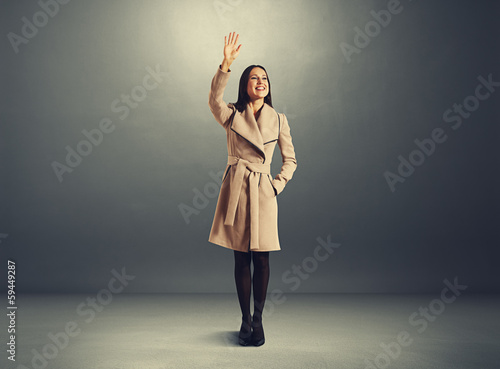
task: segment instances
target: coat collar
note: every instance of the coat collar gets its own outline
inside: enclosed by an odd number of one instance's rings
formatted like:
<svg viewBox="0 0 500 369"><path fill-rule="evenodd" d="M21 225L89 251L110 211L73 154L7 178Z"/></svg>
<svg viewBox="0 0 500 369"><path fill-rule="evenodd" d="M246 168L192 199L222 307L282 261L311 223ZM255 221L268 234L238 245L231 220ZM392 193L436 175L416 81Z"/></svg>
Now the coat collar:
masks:
<svg viewBox="0 0 500 369"><path fill-rule="evenodd" d="M278 115L274 109L265 102L257 120L255 119L252 108L247 104L245 111L241 113L236 111L232 122L231 129L255 146L262 154L265 158L264 149L264 145L277 140L279 136L280 125Z"/></svg>

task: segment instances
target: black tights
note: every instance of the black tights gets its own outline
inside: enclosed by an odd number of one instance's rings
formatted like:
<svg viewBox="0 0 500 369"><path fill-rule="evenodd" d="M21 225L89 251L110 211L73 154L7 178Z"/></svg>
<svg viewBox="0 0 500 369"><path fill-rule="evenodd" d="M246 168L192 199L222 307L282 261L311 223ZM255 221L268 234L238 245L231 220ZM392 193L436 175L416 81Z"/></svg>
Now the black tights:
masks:
<svg viewBox="0 0 500 369"><path fill-rule="evenodd" d="M269 252L246 252L234 251L235 265L234 273L238 298L242 314L243 321L251 323L250 302L252 281L250 264L252 260L254 265L253 282L254 310L253 321L259 323L261 322L263 308L265 303L270 273L269 262Z"/></svg>

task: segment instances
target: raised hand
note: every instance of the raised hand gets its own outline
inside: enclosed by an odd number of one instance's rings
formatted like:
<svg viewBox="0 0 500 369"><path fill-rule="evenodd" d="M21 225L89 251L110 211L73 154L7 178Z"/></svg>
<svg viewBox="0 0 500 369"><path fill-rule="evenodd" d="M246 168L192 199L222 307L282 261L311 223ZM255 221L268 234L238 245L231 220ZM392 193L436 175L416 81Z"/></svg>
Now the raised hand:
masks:
<svg viewBox="0 0 500 369"><path fill-rule="evenodd" d="M224 38L224 47L223 51L224 59L222 65L224 70L226 66L229 68L230 64L236 59L239 54L240 49L242 45L236 46L240 35L233 32L229 33L229 39L226 35Z"/></svg>

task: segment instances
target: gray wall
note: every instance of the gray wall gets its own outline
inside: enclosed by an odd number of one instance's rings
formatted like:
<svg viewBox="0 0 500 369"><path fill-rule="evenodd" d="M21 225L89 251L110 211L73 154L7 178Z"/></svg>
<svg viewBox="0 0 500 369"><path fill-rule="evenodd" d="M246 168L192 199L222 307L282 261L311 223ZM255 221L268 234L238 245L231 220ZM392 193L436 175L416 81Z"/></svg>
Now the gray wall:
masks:
<svg viewBox="0 0 500 369"><path fill-rule="evenodd" d="M480 76L500 81L498 20L500 9L498 1L402 1L393 10L389 24L378 29L371 12L387 9L388 1L73 1L50 10L54 16L45 19L36 1L2 1L1 114L1 275L5 276L6 259L17 260L17 292L95 292L107 285L113 268L135 276L126 292L234 292L232 251L207 243L216 201L211 192L215 185L210 172L217 173L226 165L225 131L214 121L207 104L210 82L222 57L223 36L234 30L240 33L241 53L234 65L224 100L236 101L239 76L247 64L265 64L271 79L274 107L289 118L298 161L298 171L279 198L279 220L282 251L271 254L271 288L290 292L427 292L440 290L445 277L469 286L470 291L499 291L499 156L498 152L500 87L478 90L482 101L474 97ZM384 173L397 173L399 158L424 161L391 190ZM66 165L67 147L88 153L58 179L52 166L56 162ZM322 262L314 258L317 238L328 239L338 247ZM433 133L439 141L430 155L419 156L415 140L429 139ZM448 123L442 115L464 100L471 111L458 127L458 113L448 112ZM355 26L372 34L367 45L358 43ZM186 222L178 206L199 207ZM123 99L133 93L138 104L127 111ZM342 42L353 46L361 46L347 58L342 51ZM148 77L147 67L160 70L159 83ZM86 144L83 130L94 132L95 144ZM38 24L37 31L24 26L23 17ZM279 171L280 156L277 149L272 173ZM194 195L197 190L208 192L205 203ZM103 121L102 141L95 131ZM302 266L301 279L293 265Z"/></svg>

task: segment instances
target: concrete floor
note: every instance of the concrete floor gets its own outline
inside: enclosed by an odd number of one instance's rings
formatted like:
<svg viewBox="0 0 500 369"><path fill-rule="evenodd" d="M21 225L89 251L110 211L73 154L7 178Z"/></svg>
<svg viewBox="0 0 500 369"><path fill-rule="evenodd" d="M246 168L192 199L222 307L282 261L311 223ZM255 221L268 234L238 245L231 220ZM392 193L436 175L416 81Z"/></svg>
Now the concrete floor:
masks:
<svg viewBox="0 0 500 369"><path fill-rule="evenodd" d="M17 359L15 363L8 360L3 348L0 368L108 369L227 368L333 368L476 369L500 368L500 296L463 294L451 302L444 303L438 295L290 294L284 296L269 297L264 322L267 343L261 347L240 347L237 343L237 332L240 324L239 309L235 294L143 294L121 294L106 300L103 294L93 307L89 295L22 295L18 297L17 323ZM6 329L2 328L2 341L7 340ZM50 333L59 346L53 345ZM2 327L8 324L3 316Z"/></svg>

